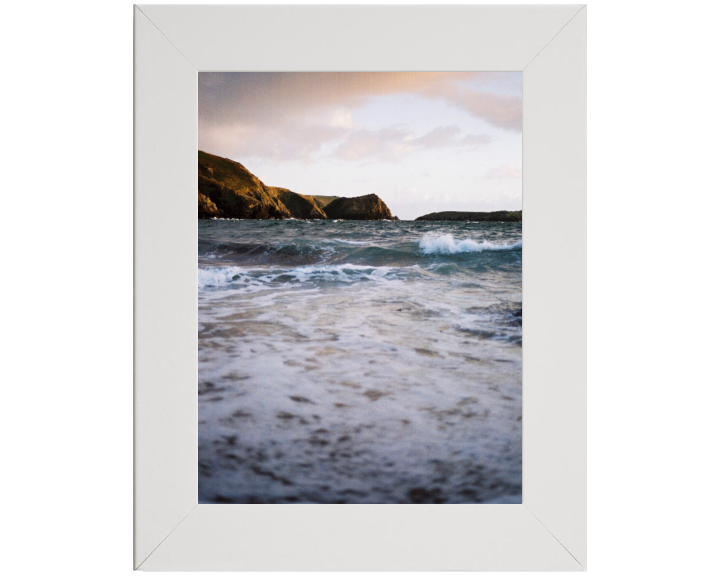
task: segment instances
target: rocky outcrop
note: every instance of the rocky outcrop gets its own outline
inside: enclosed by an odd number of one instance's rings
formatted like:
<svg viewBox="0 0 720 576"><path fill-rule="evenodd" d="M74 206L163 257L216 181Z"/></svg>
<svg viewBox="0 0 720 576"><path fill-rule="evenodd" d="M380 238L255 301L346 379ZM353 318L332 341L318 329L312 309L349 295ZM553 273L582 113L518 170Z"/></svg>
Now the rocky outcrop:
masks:
<svg viewBox="0 0 720 576"><path fill-rule="evenodd" d="M334 196L326 196L314 195L312 197L316 204L319 208L324 210L324 207L331 202L340 197Z"/></svg>
<svg viewBox="0 0 720 576"><path fill-rule="evenodd" d="M392 215L389 209L381 199L376 194L371 194L363 196L350 198L340 197L327 204L323 209L328 218L336 219L355 220L373 220L392 219Z"/></svg>
<svg viewBox="0 0 720 576"><path fill-rule="evenodd" d="M460 212L448 211L446 212L438 212L418 217L415 221L478 221L501 222L522 222L522 211L505 211L483 212Z"/></svg>
<svg viewBox="0 0 720 576"><path fill-rule="evenodd" d="M302 219L326 219L327 217L325 213L317 204L313 197L299 194L283 188L271 187L267 187L267 190L283 203L290 213L293 218Z"/></svg>
<svg viewBox="0 0 720 576"><path fill-rule="evenodd" d="M209 199L225 217L251 219L284 218L290 217L290 213L283 203L268 191L262 182L239 163L199 151L198 156L198 192Z"/></svg>
<svg viewBox="0 0 720 576"><path fill-rule="evenodd" d="M353 198L344 198L329 196L312 196L299 194L284 188L267 186L239 163L198 150L198 218L219 218L262 219L275 218L322 219L375 220L392 218L390 211L381 199L374 194Z"/></svg>
<svg viewBox="0 0 720 576"><path fill-rule="evenodd" d="M223 217L224 215L210 199L202 193L198 192L198 218L203 219Z"/></svg>

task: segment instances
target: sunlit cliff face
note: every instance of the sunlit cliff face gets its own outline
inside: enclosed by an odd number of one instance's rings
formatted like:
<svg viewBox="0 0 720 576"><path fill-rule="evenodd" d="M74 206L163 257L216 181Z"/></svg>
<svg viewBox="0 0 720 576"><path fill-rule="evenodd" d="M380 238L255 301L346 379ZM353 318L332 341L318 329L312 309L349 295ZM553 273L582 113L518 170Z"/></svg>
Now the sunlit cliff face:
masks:
<svg viewBox="0 0 720 576"><path fill-rule="evenodd" d="M199 73L199 149L241 162L266 183L306 194L354 196L377 193L400 218L410 219L429 212L447 210L489 211L521 209L522 73L468 73L402 72L398 73Z"/></svg>

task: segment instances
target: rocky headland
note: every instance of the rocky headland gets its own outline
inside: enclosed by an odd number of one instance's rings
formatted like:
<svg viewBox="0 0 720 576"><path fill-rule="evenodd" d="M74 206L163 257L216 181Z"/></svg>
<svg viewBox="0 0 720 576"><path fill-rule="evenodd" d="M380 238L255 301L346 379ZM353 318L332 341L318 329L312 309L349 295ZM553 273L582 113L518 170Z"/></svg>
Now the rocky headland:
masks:
<svg viewBox="0 0 720 576"><path fill-rule="evenodd" d="M522 222L522 210L518 211L505 211L483 212L463 212L449 211L432 213L416 218L416 221L467 221L490 222Z"/></svg>
<svg viewBox="0 0 720 576"><path fill-rule="evenodd" d="M273 218L371 220L394 219L388 207L377 195L373 194L352 198L303 195L284 188L267 186L241 164L237 162L200 151L198 155L198 219L220 218L263 219Z"/></svg>
<svg viewBox="0 0 720 576"><path fill-rule="evenodd" d="M326 214L318 205L313 197L296 193L284 188L272 187L267 187L267 190L288 209L292 217L303 219L322 219L327 218Z"/></svg>
<svg viewBox="0 0 720 576"><path fill-rule="evenodd" d="M350 198L338 198L329 203L324 207L324 211L328 218L336 219L357 220L371 220L394 219L389 209L381 199L375 193L363 196Z"/></svg>

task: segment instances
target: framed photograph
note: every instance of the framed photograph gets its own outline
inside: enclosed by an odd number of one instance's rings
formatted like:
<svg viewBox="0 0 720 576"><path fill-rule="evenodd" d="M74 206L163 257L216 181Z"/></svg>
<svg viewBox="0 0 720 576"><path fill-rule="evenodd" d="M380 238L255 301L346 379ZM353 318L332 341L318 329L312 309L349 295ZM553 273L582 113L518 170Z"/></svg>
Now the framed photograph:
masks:
<svg viewBox="0 0 720 576"><path fill-rule="evenodd" d="M586 566L586 6L158 6L135 6L135 506L134 567L142 570L305 571L584 570Z"/></svg>
<svg viewBox="0 0 720 576"><path fill-rule="evenodd" d="M198 111L198 487L200 504L513 504L522 502L522 189L522 88L520 72L199 72Z"/></svg>

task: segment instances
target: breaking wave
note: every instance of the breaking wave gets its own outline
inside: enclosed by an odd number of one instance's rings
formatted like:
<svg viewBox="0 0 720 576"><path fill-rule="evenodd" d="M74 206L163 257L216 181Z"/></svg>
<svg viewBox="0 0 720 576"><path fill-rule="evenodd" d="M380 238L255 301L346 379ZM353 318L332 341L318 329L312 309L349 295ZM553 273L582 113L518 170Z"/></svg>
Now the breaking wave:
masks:
<svg viewBox="0 0 720 576"><path fill-rule="evenodd" d="M511 244L497 244L489 242L485 240L478 242L470 239L460 240L456 240L452 234L438 235L426 234L419 242L420 251L426 254L450 254L489 251L501 251L522 249L522 240Z"/></svg>
<svg viewBox="0 0 720 576"><path fill-rule="evenodd" d="M198 285L199 289L230 287L244 288L249 290L260 289L272 284L303 283L311 280L316 281L354 282L358 280L386 280L390 274L397 269L392 267L384 267L362 266L349 264L327 265L305 266L288 269L275 269L269 270L251 269L235 266L204 268L198 268Z"/></svg>

